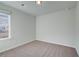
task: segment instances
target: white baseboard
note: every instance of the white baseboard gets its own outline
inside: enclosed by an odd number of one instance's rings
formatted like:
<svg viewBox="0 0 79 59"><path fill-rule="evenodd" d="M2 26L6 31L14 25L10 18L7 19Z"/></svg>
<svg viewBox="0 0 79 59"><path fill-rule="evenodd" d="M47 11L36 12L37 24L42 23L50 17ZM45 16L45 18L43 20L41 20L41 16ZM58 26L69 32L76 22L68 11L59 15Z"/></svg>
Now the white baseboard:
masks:
<svg viewBox="0 0 79 59"><path fill-rule="evenodd" d="M14 46L8 48L1 51L0 52L1 53L11 49L13 49L20 46L31 42L35 40L28 40L30 41L26 41L18 44ZM45 40L37 40L40 41L51 43L60 45L64 45L65 46L75 48L71 45L69 45L58 43Z"/></svg>
<svg viewBox="0 0 79 59"><path fill-rule="evenodd" d="M35 40L28 40L30 41L26 41L18 44L14 46L8 48L0 51L0 53L13 49L20 46L31 42Z"/></svg>
<svg viewBox="0 0 79 59"><path fill-rule="evenodd" d="M56 44L65 46L75 48L73 45L70 45L61 43L55 42L44 40L36 39L39 41L43 41L44 42Z"/></svg>

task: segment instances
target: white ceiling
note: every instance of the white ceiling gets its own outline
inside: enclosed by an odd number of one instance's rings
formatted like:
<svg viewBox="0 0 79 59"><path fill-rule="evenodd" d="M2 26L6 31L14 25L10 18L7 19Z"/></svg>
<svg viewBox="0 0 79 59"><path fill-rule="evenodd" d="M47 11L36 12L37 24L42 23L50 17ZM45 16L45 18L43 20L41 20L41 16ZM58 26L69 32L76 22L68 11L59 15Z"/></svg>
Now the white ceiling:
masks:
<svg viewBox="0 0 79 59"><path fill-rule="evenodd" d="M16 1L18 2L13 1L15 2L9 1L4 2L6 1L2 2L8 5L21 10L25 12L36 16L41 15L48 13L54 12L60 10L67 8L72 8L76 6L76 2L74 1L43 1L41 6L38 5L34 2L36 1ZM22 6L21 5L22 3L26 5Z"/></svg>

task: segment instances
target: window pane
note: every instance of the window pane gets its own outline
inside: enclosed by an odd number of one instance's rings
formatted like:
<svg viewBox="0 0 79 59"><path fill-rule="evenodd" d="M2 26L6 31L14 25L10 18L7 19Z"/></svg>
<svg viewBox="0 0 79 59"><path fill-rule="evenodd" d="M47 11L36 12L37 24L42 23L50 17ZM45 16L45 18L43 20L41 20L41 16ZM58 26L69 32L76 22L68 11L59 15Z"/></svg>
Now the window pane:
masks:
<svg viewBox="0 0 79 59"><path fill-rule="evenodd" d="M10 26L9 22L10 18L9 20L9 15L2 13L0 13L0 39L9 38L9 24Z"/></svg>

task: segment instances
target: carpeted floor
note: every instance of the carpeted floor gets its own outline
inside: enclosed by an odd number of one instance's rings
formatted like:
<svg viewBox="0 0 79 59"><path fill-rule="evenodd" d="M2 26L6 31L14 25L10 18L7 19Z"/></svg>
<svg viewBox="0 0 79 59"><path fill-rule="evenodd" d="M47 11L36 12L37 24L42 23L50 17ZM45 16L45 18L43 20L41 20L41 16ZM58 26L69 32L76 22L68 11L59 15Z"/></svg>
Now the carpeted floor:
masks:
<svg viewBox="0 0 79 59"><path fill-rule="evenodd" d="M0 57L77 57L78 56L76 50L73 48L68 47L60 45L47 43L45 42L35 40L35 41L28 43L22 46L18 47L14 49L9 50L0 54Z"/></svg>

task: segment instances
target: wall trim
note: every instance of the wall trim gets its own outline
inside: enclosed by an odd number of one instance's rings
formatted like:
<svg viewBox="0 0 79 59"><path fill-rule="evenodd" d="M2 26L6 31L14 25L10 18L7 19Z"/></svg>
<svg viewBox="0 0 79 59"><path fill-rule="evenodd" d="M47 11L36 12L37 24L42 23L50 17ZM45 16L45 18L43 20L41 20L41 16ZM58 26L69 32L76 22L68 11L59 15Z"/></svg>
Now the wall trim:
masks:
<svg viewBox="0 0 79 59"><path fill-rule="evenodd" d="M16 45L9 48L5 49L1 51L0 52L1 53L2 53L9 50L16 48L23 45L31 42L35 40L28 40L30 41L25 41Z"/></svg>
<svg viewBox="0 0 79 59"><path fill-rule="evenodd" d="M55 44L61 45L73 48L75 48L73 45L69 45L61 43L54 42L45 40L36 39L36 40L45 42Z"/></svg>

